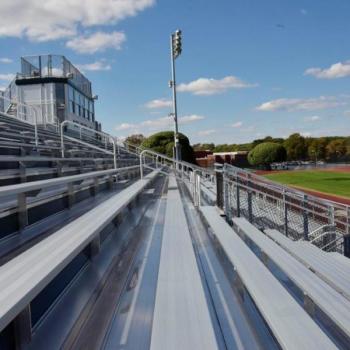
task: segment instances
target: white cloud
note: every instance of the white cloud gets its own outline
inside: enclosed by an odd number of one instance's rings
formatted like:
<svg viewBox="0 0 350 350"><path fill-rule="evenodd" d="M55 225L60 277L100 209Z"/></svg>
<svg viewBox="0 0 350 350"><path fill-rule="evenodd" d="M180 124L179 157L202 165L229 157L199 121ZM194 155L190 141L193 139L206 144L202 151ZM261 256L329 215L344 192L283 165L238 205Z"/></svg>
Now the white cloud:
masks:
<svg viewBox="0 0 350 350"><path fill-rule="evenodd" d="M236 122L232 124L231 123L231 127L235 128L239 128L242 127L243 123L242 121L237 121L239 122Z"/></svg>
<svg viewBox="0 0 350 350"><path fill-rule="evenodd" d="M0 63L3 63L8 64L13 62L13 60L9 58L3 57L4 58L0 58Z"/></svg>
<svg viewBox="0 0 350 350"><path fill-rule="evenodd" d="M145 107L149 109L158 109L167 108L172 106L172 102L173 101L162 98L164 99L157 99L150 101L149 102L145 104Z"/></svg>
<svg viewBox="0 0 350 350"><path fill-rule="evenodd" d="M161 118L145 120L139 123L123 123L119 125L115 128L116 131L129 130L142 130L142 133L146 134L148 131L171 127L174 122L173 116L166 116ZM201 120L205 118L204 116L196 115L188 115L177 118L180 125L189 124Z"/></svg>
<svg viewBox="0 0 350 350"><path fill-rule="evenodd" d="M319 116L315 115L314 116L306 117L305 120L311 122L315 122L321 119Z"/></svg>
<svg viewBox="0 0 350 350"><path fill-rule="evenodd" d="M2 92L6 90L6 86L0 86L0 91Z"/></svg>
<svg viewBox="0 0 350 350"><path fill-rule="evenodd" d="M305 75L310 75L315 77L319 79L335 79L350 76L350 61L346 61L344 62L339 62L332 65L328 68L323 69L319 68L310 68L305 71Z"/></svg>
<svg viewBox="0 0 350 350"><path fill-rule="evenodd" d="M43 41L52 40L70 37L76 35L79 27L88 28L95 26L99 26L115 24L129 17L137 15L138 13L155 4L155 0L51 0L44 2L40 0L0 0L0 7L1 18L0 25L0 36L25 37L35 41Z"/></svg>
<svg viewBox="0 0 350 350"><path fill-rule="evenodd" d="M115 31L110 33L102 32L99 31L90 35L76 37L68 41L65 45L70 48L76 52L83 54L92 54L110 49L120 50L122 48L122 44L126 41L126 37L124 33Z"/></svg>
<svg viewBox="0 0 350 350"><path fill-rule="evenodd" d="M299 99L282 98L266 102L255 108L259 111L303 111L320 110L339 106L345 104L335 97L331 96L322 96L317 98Z"/></svg>
<svg viewBox="0 0 350 350"><path fill-rule="evenodd" d="M182 124L186 124L201 120L205 119L205 117L204 116L196 115L187 115L189 116L184 116L179 118L179 123Z"/></svg>
<svg viewBox="0 0 350 350"><path fill-rule="evenodd" d="M228 76L222 79L216 79L200 78L194 81L187 83L183 83L178 86L178 91L183 92L189 92L195 95L211 95L223 93L230 89L239 89L253 87L257 84L250 84L243 81L236 77L232 76Z"/></svg>
<svg viewBox="0 0 350 350"><path fill-rule="evenodd" d="M118 131L133 129L136 128L136 124L124 123L123 123L119 125L114 129Z"/></svg>
<svg viewBox="0 0 350 350"><path fill-rule="evenodd" d="M0 74L0 80L5 81L12 81L15 77L15 75L13 74Z"/></svg>
<svg viewBox="0 0 350 350"><path fill-rule="evenodd" d="M107 63L103 60L99 60L92 63L84 64L77 64L76 67L83 72L88 71L106 71L111 70L111 65Z"/></svg>
<svg viewBox="0 0 350 350"><path fill-rule="evenodd" d="M207 130L203 130L198 132L197 134L200 136L208 136L213 134L217 132L216 131L215 129L211 129Z"/></svg>
<svg viewBox="0 0 350 350"><path fill-rule="evenodd" d="M312 133L307 131L303 132L300 132L300 135L304 137L311 137Z"/></svg>

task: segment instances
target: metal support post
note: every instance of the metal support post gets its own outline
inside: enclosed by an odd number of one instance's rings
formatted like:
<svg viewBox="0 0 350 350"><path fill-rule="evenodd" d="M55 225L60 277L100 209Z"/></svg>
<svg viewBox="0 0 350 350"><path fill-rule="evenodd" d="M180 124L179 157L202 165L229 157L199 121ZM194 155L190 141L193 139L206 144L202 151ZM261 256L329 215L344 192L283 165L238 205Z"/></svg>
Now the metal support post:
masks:
<svg viewBox="0 0 350 350"><path fill-rule="evenodd" d="M240 217L240 194L239 181L239 177L237 172L236 177L236 201L237 213L237 217Z"/></svg>
<svg viewBox="0 0 350 350"><path fill-rule="evenodd" d="M113 180L113 176L112 174L108 176L108 188L111 189L113 188L114 181Z"/></svg>
<svg viewBox="0 0 350 350"><path fill-rule="evenodd" d="M141 151L140 158L140 178L143 179L143 158L142 160L143 156Z"/></svg>
<svg viewBox="0 0 350 350"><path fill-rule="evenodd" d="M14 328L13 326L14 331L15 347L16 350L20 350L25 348L30 342L32 338L31 312L30 305L29 305L17 315L13 322Z"/></svg>
<svg viewBox="0 0 350 350"><path fill-rule="evenodd" d="M251 224L253 221L253 215L252 190L251 186L252 186L250 179L251 179L251 175L249 174L248 173L247 190L248 208L248 219Z"/></svg>
<svg viewBox="0 0 350 350"><path fill-rule="evenodd" d="M67 196L68 208L70 208L74 205L75 199L74 184L72 183L68 183L67 188Z"/></svg>
<svg viewBox="0 0 350 350"><path fill-rule="evenodd" d="M26 166L24 162L19 162L19 167L20 179L20 183L24 183L27 182L26 173Z"/></svg>
<svg viewBox="0 0 350 350"><path fill-rule="evenodd" d="M61 177L62 175L62 163L59 161L57 161L57 177Z"/></svg>
<svg viewBox="0 0 350 350"><path fill-rule="evenodd" d="M97 194L99 185L99 180L96 176L93 180L93 184L91 185L90 190L91 193L94 197Z"/></svg>
<svg viewBox="0 0 350 350"><path fill-rule="evenodd" d="M28 226L28 214L26 198L27 198L26 193L18 193L17 197L18 205L18 224L19 230L21 230L27 226Z"/></svg>
<svg viewBox="0 0 350 350"><path fill-rule="evenodd" d="M303 197L302 208L303 206L303 222L304 236L304 240L308 241L309 239L309 229L308 216L307 207L308 201L307 203L308 197L306 194Z"/></svg>
<svg viewBox="0 0 350 350"><path fill-rule="evenodd" d="M217 190L216 203L217 207L223 210L224 208L224 195L223 176L223 172L222 165L220 164L215 166L216 182L216 192Z"/></svg>

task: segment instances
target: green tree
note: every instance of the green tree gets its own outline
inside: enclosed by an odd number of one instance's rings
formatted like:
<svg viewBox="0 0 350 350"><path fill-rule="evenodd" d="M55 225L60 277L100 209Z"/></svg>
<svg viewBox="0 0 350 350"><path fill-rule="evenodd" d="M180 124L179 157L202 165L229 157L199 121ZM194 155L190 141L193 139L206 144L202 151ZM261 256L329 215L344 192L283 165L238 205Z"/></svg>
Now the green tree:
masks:
<svg viewBox="0 0 350 350"><path fill-rule="evenodd" d="M269 142L265 142L257 145L254 149L249 152L248 156L248 160L251 165L257 167L261 167L266 169L270 169L270 164L274 162L281 162L286 160L287 156L286 149L281 145L277 143Z"/></svg>
<svg viewBox="0 0 350 350"><path fill-rule="evenodd" d="M316 159L320 160L326 158L326 152L327 140L324 138L314 138L316 139L312 139L308 147L308 153L309 159L316 160Z"/></svg>
<svg viewBox="0 0 350 350"><path fill-rule="evenodd" d="M307 146L305 140L305 138L298 133L296 133L291 135L284 141L283 145L285 148L287 152L287 159L290 160L301 160L306 159L307 155Z"/></svg>
<svg viewBox="0 0 350 350"><path fill-rule="evenodd" d="M168 156L169 157L173 157L174 137L174 131L164 131L152 135L147 138L143 141L141 146L145 148L153 150L157 152ZM184 134L180 133L178 135L181 148L182 160L193 163L195 162L194 154L193 149L190 144L189 139Z"/></svg>
<svg viewBox="0 0 350 350"><path fill-rule="evenodd" d="M145 139L145 136L141 134L135 134L128 136L125 141L136 146L140 146Z"/></svg>
<svg viewBox="0 0 350 350"><path fill-rule="evenodd" d="M326 150L327 159L335 161L336 160L343 157L347 152L346 141L343 139L336 139L334 140L333 140L327 145Z"/></svg>

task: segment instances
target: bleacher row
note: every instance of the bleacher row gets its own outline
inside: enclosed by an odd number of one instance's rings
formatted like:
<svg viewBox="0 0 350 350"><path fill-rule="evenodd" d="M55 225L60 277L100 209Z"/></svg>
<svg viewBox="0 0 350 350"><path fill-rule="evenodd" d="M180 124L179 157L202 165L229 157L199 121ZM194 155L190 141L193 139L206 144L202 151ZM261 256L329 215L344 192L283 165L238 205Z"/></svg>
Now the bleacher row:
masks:
<svg viewBox="0 0 350 350"><path fill-rule="evenodd" d="M105 145L97 139L94 140L89 137L89 143L80 141L71 137L65 136L64 140L65 158L61 158L61 143L60 136L54 128L48 128L38 127L38 145L35 144L35 135L34 126L0 113L0 186L16 183L39 180L58 176L71 175L91 171L113 168L113 156L110 149L105 149ZM118 166L125 166L134 165L138 163L137 157L121 148L118 154Z"/></svg>

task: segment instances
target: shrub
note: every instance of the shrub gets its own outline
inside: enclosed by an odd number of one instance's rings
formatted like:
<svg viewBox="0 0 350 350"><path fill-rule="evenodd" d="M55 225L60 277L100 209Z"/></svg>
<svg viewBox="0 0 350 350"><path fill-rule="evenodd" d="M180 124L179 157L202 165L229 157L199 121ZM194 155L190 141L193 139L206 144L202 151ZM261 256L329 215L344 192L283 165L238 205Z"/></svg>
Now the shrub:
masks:
<svg viewBox="0 0 350 350"><path fill-rule="evenodd" d="M287 157L287 153L285 148L280 144L275 143L271 142L265 142L257 145L253 150L249 152L248 156L248 160L251 165L257 167L261 167L266 169L270 168L270 164L274 162L280 162L285 161Z"/></svg>
<svg viewBox="0 0 350 350"><path fill-rule="evenodd" d="M157 133L150 136L142 142L142 147L150 149L157 152L168 156L169 157L173 157L174 137L174 131L163 131ZM193 163L195 162L194 154L193 149L190 144L189 139L184 134L180 133L178 135L181 148L182 160Z"/></svg>

